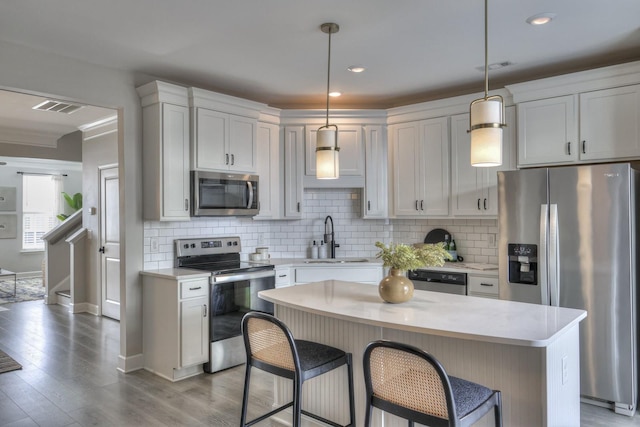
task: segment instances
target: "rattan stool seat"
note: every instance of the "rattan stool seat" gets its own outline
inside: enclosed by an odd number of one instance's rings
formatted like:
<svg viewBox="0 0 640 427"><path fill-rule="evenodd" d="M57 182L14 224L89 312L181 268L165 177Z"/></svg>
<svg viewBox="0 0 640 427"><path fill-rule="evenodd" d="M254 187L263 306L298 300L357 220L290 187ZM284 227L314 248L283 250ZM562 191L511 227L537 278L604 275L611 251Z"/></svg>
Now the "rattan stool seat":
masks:
<svg viewBox="0 0 640 427"><path fill-rule="evenodd" d="M334 347L323 344L305 340L295 340L286 325L275 317L265 313L255 312L249 312L242 319L242 329L247 359L241 419L241 427L250 426L263 420L293 405L293 427L300 426L302 414L335 427L342 427L338 423L301 409L302 386L305 381L335 369L346 364L349 393L349 400L350 422L347 426L355 426L355 413L353 387L352 355ZM249 394L250 374L252 366L273 374L293 380L293 400L251 421L246 422L246 416Z"/></svg>

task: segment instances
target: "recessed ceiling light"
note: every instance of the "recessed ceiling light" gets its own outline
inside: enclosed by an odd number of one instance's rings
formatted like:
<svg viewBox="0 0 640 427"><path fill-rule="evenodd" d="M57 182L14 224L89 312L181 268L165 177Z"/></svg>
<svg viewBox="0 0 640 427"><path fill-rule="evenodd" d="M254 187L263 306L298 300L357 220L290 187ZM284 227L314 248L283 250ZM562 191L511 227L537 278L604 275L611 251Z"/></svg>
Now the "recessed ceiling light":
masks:
<svg viewBox="0 0 640 427"><path fill-rule="evenodd" d="M535 15L534 15L526 19L526 22L530 24L531 25L542 25L546 24L550 22L555 18L556 14L552 13L548 13L544 12L546 13L542 13Z"/></svg>
<svg viewBox="0 0 640 427"><path fill-rule="evenodd" d="M341 96L341 92L335 91L331 92L329 92L329 96L333 97L337 97Z"/></svg>
<svg viewBox="0 0 640 427"><path fill-rule="evenodd" d="M365 67L361 66L354 65L348 67L347 70L354 73L360 73L364 71L365 71Z"/></svg>

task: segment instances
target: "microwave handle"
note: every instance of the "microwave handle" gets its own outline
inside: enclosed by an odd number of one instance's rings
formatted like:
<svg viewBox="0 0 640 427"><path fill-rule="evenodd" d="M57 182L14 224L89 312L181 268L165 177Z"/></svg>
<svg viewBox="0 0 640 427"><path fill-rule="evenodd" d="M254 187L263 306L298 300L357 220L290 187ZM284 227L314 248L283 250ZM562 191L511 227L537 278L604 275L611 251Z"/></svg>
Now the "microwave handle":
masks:
<svg viewBox="0 0 640 427"><path fill-rule="evenodd" d="M249 195L247 209L249 209L251 208L253 203L254 193L253 185L251 181L247 181L247 186Z"/></svg>

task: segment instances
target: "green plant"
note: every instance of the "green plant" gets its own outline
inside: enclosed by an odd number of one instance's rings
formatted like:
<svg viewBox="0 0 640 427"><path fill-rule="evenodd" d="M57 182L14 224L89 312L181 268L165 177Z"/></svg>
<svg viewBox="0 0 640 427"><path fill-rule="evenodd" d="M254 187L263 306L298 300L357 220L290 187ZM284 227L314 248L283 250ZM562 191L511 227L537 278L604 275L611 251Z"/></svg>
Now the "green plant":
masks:
<svg viewBox="0 0 640 427"><path fill-rule="evenodd" d="M444 248L444 243L426 244L420 247L412 246L404 244L391 244L388 246L381 242L376 242L375 246L381 249L375 258L382 258L384 266L404 271L411 270L422 267L443 266L446 259L452 258Z"/></svg>
<svg viewBox="0 0 640 427"><path fill-rule="evenodd" d="M82 193L76 193L72 196L65 192L62 192L64 198L70 208L75 212L82 208ZM55 216L61 221L65 221L70 215L62 213Z"/></svg>

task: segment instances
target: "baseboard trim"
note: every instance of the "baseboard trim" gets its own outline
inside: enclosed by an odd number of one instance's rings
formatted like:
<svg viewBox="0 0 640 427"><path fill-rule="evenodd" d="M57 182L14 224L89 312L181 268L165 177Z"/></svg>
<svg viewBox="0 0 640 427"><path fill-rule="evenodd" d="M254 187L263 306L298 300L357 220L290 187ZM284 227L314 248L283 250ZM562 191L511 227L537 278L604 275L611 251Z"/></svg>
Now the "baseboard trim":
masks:
<svg viewBox="0 0 640 427"><path fill-rule="evenodd" d="M144 363L143 354L138 354L136 355L127 357L120 355L118 357L118 364L117 368L119 372L128 373L142 369L144 368Z"/></svg>
<svg viewBox="0 0 640 427"><path fill-rule="evenodd" d="M81 303L71 304L71 308L70 311L75 314L78 313L88 313L97 316L99 315L99 309L97 305L84 302L85 303Z"/></svg>

